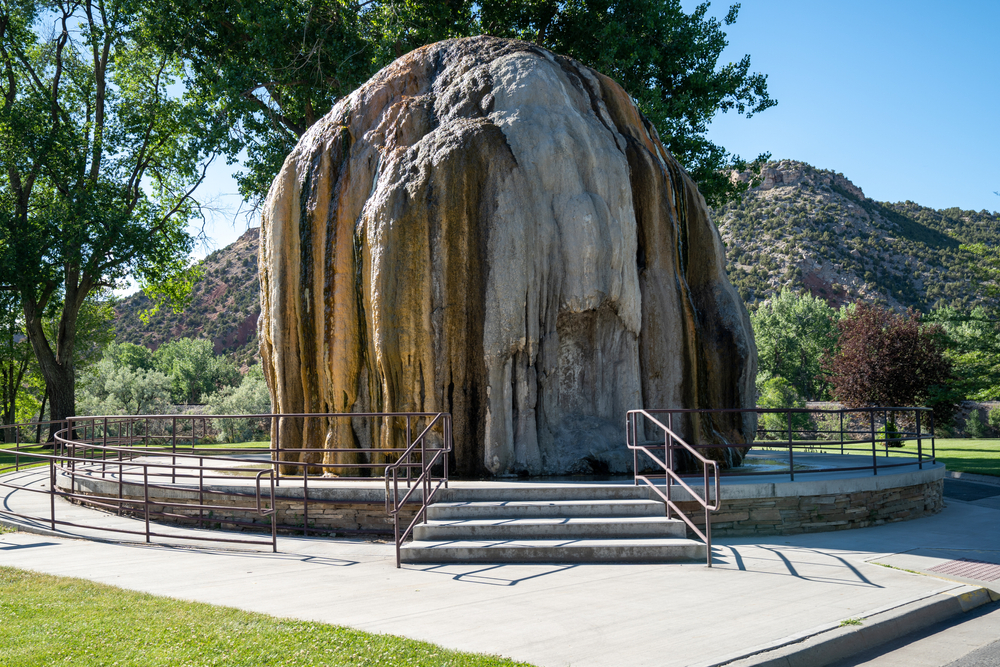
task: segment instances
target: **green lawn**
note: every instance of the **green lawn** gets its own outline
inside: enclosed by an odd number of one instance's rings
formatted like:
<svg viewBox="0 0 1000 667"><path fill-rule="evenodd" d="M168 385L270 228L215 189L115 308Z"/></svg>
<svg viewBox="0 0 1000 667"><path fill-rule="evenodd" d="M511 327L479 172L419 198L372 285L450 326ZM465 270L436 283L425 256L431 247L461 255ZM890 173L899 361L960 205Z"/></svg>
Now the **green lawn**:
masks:
<svg viewBox="0 0 1000 667"><path fill-rule="evenodd" d="M383 666L472 667L527 665L504 658L450 651L431 644L388 635L378 635L325 624L292 620L132 592L79 579L56 577L0 567L0 653L6 666L66 665L81 666L196 666L209 665L256 666L379 665Z"/></svg>
<svg viewBox="0 0 1000 667"><path fill-rule="evenodd" d="M944 462L948 470L978 474L1000 476L1000 439L939 438L934 441L937 460ZM889 448L890 456L915 455L917 451L916 441L908 441L903 448ZM850 453L858 454L870 449L870 443L855 443L851 446L856 450ZM930 456L930 438L923 440L923 453ZM830 453L840 453L838 446L814 450ZM878 449L880 459L884 454L885 450L881 445Z"/></svg>
<svg viewBox="0 0 1000 667"><path fill-rule="evenodd" d="M1000 476L1000 439L967 439L952 438L948 439L935 439L935 451L938 460L944 462L948 470L979 474ZM908 442L905 446L897 451L916 453L916 442ZM925 440L925 453L929 453L929 443Z"/></svg>
<svg viewBox="0 0 1000 667"><path fill-rule="evenodd" d="M35 458L27 456L15 456L15 445L0 445L0 469L4 469L14 466L17 458L22 468L26 465L33 465L46 464L45 460ZM39 445L22 445L19 450L23 453L29 453L52 454L52 448Z"/></svg>

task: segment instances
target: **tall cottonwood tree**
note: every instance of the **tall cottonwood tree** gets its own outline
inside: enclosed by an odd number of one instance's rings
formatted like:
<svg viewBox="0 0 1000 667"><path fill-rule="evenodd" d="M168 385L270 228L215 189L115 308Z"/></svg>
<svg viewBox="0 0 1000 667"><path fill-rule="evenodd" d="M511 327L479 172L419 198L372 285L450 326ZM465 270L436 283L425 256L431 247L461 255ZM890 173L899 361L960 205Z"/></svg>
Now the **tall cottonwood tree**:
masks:
<svg viewBox="0 0 1000 667"><path fill-rule="evenodd" d="M749 117L776 104L767 91L766 76L751 71L749 55L728 65L718 62L727 43L724 27L736 22L739 4L732 5L722 22L708 16L707 1L687 14L678 0L271 0L164 0L137 6L155 28L153 33L162 47L182 55L190 63L194 86L224 103L233 132L228 150L233 157L245 149L249 157L238 180L245 199L260 201L297 139L337 101L394 59L415 48L443 39L483 34L523 39L573 57L620 82L654 124L668 148L691 174L710 203L720 203L748 186L728 179L729 169L745 170L747 163L706 138L708 125L716 113L731 111ZM768 156L757 157L758 167Z"/></svg>
<svg viewBox="0 0 1000 667"><path fill-rule="evenodd" d="M147 26L134 19L133 8L118 0L39 1L0 0L0 286L19 295L26 332L46 384L52 420L75 414L75 351L80 314L89 294L118 285L129 274L145 283L166 285L165 292L177 295L184 290L182 276L192 244L186 223L198 211L192 193L204 176L205 158L213 152L213 104L174 91L172 84L182 67L175 57L161 54L147 39ZM42 324L48 315L55 321L54 332Z"/></svg>

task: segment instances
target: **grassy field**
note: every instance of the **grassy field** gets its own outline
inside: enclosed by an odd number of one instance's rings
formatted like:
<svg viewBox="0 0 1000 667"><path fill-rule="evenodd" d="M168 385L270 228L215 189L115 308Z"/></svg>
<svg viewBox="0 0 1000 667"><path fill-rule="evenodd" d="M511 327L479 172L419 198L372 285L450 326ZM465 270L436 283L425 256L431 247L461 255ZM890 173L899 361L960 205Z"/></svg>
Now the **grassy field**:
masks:
<svg viewBox="0 0 1000 667"><path fill-rule="evenodd" d="M186 602L134 592L77 579L56 577L0 567L0 652L5 666L66 665L87 666L109 665L146 667L199 665L291 667L325 665L363 666L490 667L527 665L498 657L449 651L431 644L388 635L377 635L329 625L285 619L204 604Z"/></svg>
<svg viewBox="0 0 1000 667"><path fill-rule="evenodd" d="M1000 476L1000 439L937 438L935 442L935 451L937 460L944 462L948 470L978 474ZM890 457L907 455L915 456L917 452L917 441L907 441L903 448L890 448L889 453ZM853 446L856 451L847 453L859 454L871 448L869 443L857 443ZM833 447L810 450L828 453L840 453L839 445ZM923 441L923 453L930 456L930 439ZM880 460L886 450L880 446L878 449Z"/></svg>
<svg viewBox="0 0 1000 667"><path fill-rule="evenodd" d="M16 456L14 449L14 445L0 445L0 469L4 469L14 466L17 458L22 467L26 465L44 465L46 461L26 456ZM30 453L51 454L53 449L38 445L22 445L19 450L23 453Z"/></svg>
<svg viewBox="0 0 1000 667"><path fill-rule="evenodd" d="M978 474L1000 476L1000 439L935 439L935 451L938 460L944 462L948 470ZM902 452L916 453L917 449L915 442L908 442L905 447L896 450ZM929 443L925 442L925 453L930 453L926 450ZM890 450L891 456L894 450Z"/></svg>

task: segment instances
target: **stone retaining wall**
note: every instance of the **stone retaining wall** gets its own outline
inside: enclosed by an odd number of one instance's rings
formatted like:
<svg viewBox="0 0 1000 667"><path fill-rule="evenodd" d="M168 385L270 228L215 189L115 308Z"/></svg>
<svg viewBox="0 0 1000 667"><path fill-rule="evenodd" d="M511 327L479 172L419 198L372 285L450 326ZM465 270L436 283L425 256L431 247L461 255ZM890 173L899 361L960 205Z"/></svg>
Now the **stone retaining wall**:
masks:
<svg viewBox="0 0 1000 667"><path fill-rule="evenodd" d="M815 478L809 481L723 484L721 508L712 515L713 536L784 535L868 527L932 515L942 510L944 466L927 464L923 470L846 478ZM310 529L344 533L393 534L392 518L385 510L384 489L331 486L315 489L310 486L308 516ZM202 522L205 528L238 529L222 519L234 519L252 524L242 529L270 531L270 517L257 516L255 499L249 487L217 487L221 493L206 495L205 504L226 505L225 509L205 511ZM165 500L172 504L153 508L175 515L157 519L187 525L198 525L198 510L183 507L198 502L198 493L189 489L160 487L154 500ZM277 502L279 533L301 533L305 512L301 487L279 487ZM79 495L118 496L118 482L77 477L73 487ZM681 488L675 487L672 498L696 525L704 526L704 510ZM494 500L497 492L486 489L468 490L450 488L439 491L441 501L472 501L485 492ZM419 508L419 488L414 495L417 502L400 513L401 526L409 525ZM125 482L122 497L142 500L142 486ZM659 498L650 488L630 487L654 500ZM58 482L62 488L69 488L69 478L64 476ZM516 489L504 488L500 492L517 495Z"/></svg>
<svg viewBox="0 0 1000 667"><path fill-rule="evenodd" d="M169 504L150 504L151 519L172 524L214 529L271 532L271 516L260 516L256 510L256 500L253 496L222 494L205 494L203 505L225 506L223 509L200 510L184 506L198 504L197 492L158 489L169 498ZM322 531L326 533L392 535L394 531L392 515L387 514L384 501L356 500L335 500L313 497L311 492L308 507L308 525L310 530ZM306 510L299 488L290 490L300 497L276 497L278 534L302 534ZM74 485L77 495L118 497L117 484L99 480L77 478ZM125 483L121 499L137 501L131 508L125 507L126 514L142 518L143 514L141 487ZM399 513L401 530L410 524L419 509L419 502L403 508ZM107 505L94 502L93 506L107 510ZM247 525L228 523L227 520L235 520ZM92 505L85 500L75 500L80 504ZM68 483L60 483L61 487L68 490ZM161 496L152 500L167 500ZM269 505L265 498L264 507Z"/></svg>
<svg viewBox="0 0 1000 667"><path fill-rule="evenodd" d="M937 480L903 487L818 495L726 499L724 492L720 510L711 515L713 536L787 535L808 532L821 532L865 527L918 518L935 514L943 508L942 496L943 480ZM704 510L695 501L677 503L684 513L703 529L704 523Z"/></svg>

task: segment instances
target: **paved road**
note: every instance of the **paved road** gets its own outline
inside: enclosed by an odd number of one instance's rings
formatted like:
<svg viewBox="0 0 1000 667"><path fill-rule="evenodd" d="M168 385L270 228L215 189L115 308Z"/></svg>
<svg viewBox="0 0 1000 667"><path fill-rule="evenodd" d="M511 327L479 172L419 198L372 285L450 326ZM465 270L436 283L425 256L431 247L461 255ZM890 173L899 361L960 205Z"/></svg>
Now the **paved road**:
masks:
<svg viewBox="0 0 1000 667"><path fill-rule="evenodd" d="M944 478L944 496L947 498L970 502L1000 496L1000 486L977 483L954 479Z"/></svg>
<svg viewBox="0 0 1000 667"><path fill-rule="evenodd" d="M836 663L832 667L1000 667L1000 603L994 603L953 619L903 637L878 648Z"/></svg>

